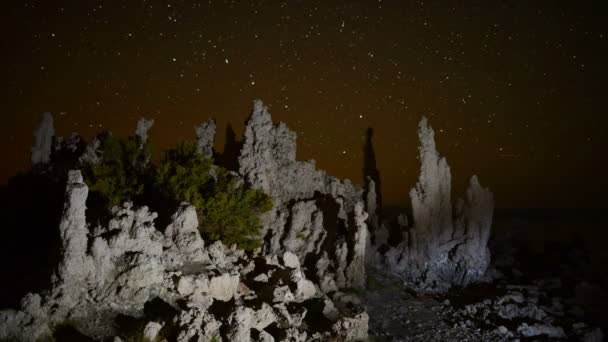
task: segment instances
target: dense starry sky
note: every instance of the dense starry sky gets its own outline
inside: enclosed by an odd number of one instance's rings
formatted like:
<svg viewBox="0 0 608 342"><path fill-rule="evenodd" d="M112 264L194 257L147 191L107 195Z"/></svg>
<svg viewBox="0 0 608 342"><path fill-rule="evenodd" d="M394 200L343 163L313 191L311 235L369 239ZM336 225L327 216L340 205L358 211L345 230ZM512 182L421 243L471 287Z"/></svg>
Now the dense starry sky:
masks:
<svg viewBox="0 0 608 342"><path fill-rule="evenodd" d="M25 1L5 3L2 63L4 113L0 130L1 178L4 183L15 172L29 167L29 148L33 140L32 132L44 110L54 113L56 129L61 136L76 130L88 139L101 129L111 129L115 134L128 135L141 115L157 120L151 136L158 151L180 140L194 138L193 126L213 116L219 122L216 149L221 151L228 123L240 135L254 98L264 99L276 121L284 121L298 133L298 158L317 160L317 165L334 175L361 182L364 137L368 126L374 129L374 145L386 204L403 206L418 174L416 124L422 115L428 116L436 134L439 148L452 167L455 194L461 194L470 175L477 173L482 183L493 188L499 207L606 207L608 122L605 102L608 77L608 28L603 20L606 9L587 1L583 6L572 1L262 1L189 2L182 1Z"/></svg>

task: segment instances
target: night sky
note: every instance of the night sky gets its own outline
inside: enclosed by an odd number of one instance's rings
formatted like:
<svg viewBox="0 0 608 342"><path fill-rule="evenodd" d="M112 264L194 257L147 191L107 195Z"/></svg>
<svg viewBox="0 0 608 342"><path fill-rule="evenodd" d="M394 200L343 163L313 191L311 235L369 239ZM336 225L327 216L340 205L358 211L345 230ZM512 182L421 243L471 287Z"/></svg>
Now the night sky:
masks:
<svg viewBox="0 0 608 342"><path fill-rule="evenodd" d="M335 175L362 183L363 147L366 128L374 128L373 140L386 205L408 205L407 193L418 177L416 124L426 114L435 130L440 152L449 160L454 181L454 195L461 194L470 175L475 174L494 191L498 207L607 207L608 177L608 120L607 116L608 32L606 9L588 2L564 1L374 1L210 1L202 3L170 1L23 1L4 3L2 103L4 107L0 130L0 151L3 160L0 175L2 183L19 170L27 170L34 129L43 111L53 112L58 135L79 131L87 140L104 128L122 136L131 133L139 116L156 119L151 138L157 152L181 140L194 138L193 126L215 116L219 125L216 149L222 151L227 124L231 124L239 137L256 97L267 103L275 121L283 121L298 133L298 159L316 158L318 166Z"/></svg>

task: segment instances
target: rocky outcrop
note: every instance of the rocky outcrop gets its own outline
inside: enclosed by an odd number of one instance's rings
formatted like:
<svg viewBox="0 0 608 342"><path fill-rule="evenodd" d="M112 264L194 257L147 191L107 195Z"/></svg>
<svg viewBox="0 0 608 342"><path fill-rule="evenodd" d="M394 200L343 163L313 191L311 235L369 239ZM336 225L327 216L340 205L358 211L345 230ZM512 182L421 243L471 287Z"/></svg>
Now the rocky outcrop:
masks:
<svg viewBox="0 0 608 342"><path fill-rule="evenodd" d="M88 190L79 171L70 171L66 188L65 206L59 229L61 237L61 260L51 289L39 294L29 294L22 299L20 310L0 310L0 340L14 340L33 341L50 338L55 331L67 323L84 335L97 339L131 340L135 335L162 340L168 330L177 341L208 341L215 338L219 341L279 341L283 340L318 341L336 338L346 341L362 340L367 330L366 316L336 304L307 278L298 256L290 252L252 256L234 247L226 248L220 241L206 246L198 231L198 220L194 207L186 203L181 204L162 233L155 226L156 213L150 212L147 207L135 207L129 202L112 209L112 217L107 226L90 227L86 221L86 202ZM364 214L359 205L357 220L358 232L363 229ZM126 319L136 323L128 330L120 324ZM362 257L355 252L354 259L358 260Z"/></svg>
<svg viewBox="0 0 608 342"><path fill-rule="evenodd" d="M417 289L427 291L444 291L455 285L464 286L481 278L489 265L490 253L487 247L493 215L493 197L489 190L481 187L476 176L472 176L465 200L456 201L456 210L452 209L451 194L451 174L446 159L440 156L436 148L433 131L424 117L419 124L418 134L420 141L419 153L421 165L421 171L417 185L410 193L413 218L413 227L407 227L406 216L399 225L402 230L402 240L397 247L389 248L380 248L381 239L370 249L382 255L370 255L368 260L398 275L409 285Z"/></svg>
<svg viewBox="0 0 608 342"><path fill-rule="evenodd" d="M152 127L154 125L154 121L155 120L151 119L140 118L137 123L137 124L135 132L135 136L137 137L138 141L142 146L147 143L149 131Z"/></svg>
<svg viewBox="0 0 608 342"><path fill-rule="evenodd" d="M446 305L442 311L453 321L460 322L461 327L471 327L482 326L496 335L508 340L532 338L536 339L540 338L562 340L588 340L592 341L596 338L602 339L602 333L601 329L586 324L577 320L571 306L573 303L558 296L550 295L555 290L563 285L554 282L550 287L544 284L545 288L538 285L500 285L505 293L499 296L486 298L482 301L465 305L461 307Z"/></svg>
<svg viewBox="0 0 608 342"><path fill-rule="evenodd" d="M79 171L71 171L69 172L65 195L65 203L64 210L59 228L62 244L61 248L62 260L58 268L56 282L67 296L79 296L83 288L83 282L86 278L92 267L91 259L87 255L88 230L87 226L85 213L86 209L86 201L88 194L88 187L84 184L82 176Z"/></svg>
<svg viewBox="0 0 608 342"><path fill-rule="evenodd" d="M195 127L196 138L196 142L197 148L200 154L207 157L213 157L213 150L216 132L216 123L214 119L210 119L210 120Z"/></svg>
<svg viewBox="0 0 608 342"><path fill-rule="evenodd" d="M354 185L348 180L341 180L327 175L324 171L316 169L314 161L296 161L296 135L284 123L274 124L268 111L261 101L257 100L245 129L243 146L239 158L239 172L245 181L271 195L274 201L274 209L264 217L264 253L277 253L289 251L297 255L302 263L307 263L314 266L308 269L309 275L325 283L320 287L324 291L330 291L335 288L354 287L363 288L365 276L363 264L367 229L362 203L363 189ZM313 268L318 262L324 266L320 271Z"/></svg>
<svg viewBox="0 0 608 342"><path fill-rule="evenodd" d="M43 117L41 122L34 134L35 139L34 144L31 149L31 159L32 165L45 164L49 162L50 160L53 144L53 138L55 134L52 115L48 112L43 114Z"/></svg>
<svg viewBox="0 0 608 342"><path fill-rule="evenodd" d="M349 179L341 180L327 175L324 171L316 169L314 161L296 161L296 134L283 123L274 126L269 112L260 100L255 100L253 111L246 125L244 136L244 144L239 157L239 173L244 176L245 180L257 188L261 188L272 196L279 203L285 203L294 200L313 198L316 192L344 198L346 211L351 211L355 203L361 199L363 189L354 185Z"/></svg>

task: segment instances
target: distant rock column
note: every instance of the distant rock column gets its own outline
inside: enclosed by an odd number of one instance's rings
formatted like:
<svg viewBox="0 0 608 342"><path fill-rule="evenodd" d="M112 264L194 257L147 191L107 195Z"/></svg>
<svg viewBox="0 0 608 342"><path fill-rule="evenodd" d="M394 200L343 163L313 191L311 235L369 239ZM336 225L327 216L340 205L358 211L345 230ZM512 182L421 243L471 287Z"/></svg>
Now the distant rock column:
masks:
<svg viewBox="0 0 608 342"><path fill-rule="evenodd" d="M135 136L139 139L139 143L142 148L146 143L149 137L148 135L149 131L152 127L154 124L154 119L152 119L140 118L137 124L135 132Z"/></svg>
<svg viewBox="0 0 608 342"><path fill-rule="evenodd" d="M63 213L59 228L60 230L62 260L58 269L58 277L70 295L72 291L77 291L83 288L80 284L86 279L87 275L91 270L90 266L91 262L87 255L87 238L88 230L86 224L85 209L86 211L86 201L88 194L88 187L84 184L82 175L79 170L71 170L68 175L68 179L65 194L65 201Z"/></svg>
<svg viewBox="0 0 608 342"><path fill-rule="evenodd" d="M457 216L455 224L455 231L466 243L462 244L456 249L455 258L467 261L466 272L462 275L463 286L483 276L489 265L491 258L490 250L487 246L490 237L494 208L494 201L492 192L488 189L481 186L478 180L477 176L473 175L470 180L464 201L460 200L457 206Z"/></svg>
<svg viewBox="0 0 608 342"><path fill-rule="evenodd" d="M53 139L55 132L51 113L48 112L43 114L42 120L36 131L34 132L35 140L34 144L31 149L31 159L32 165L45 164L49 163L52 149Z"/></svg>
<svg viewBox="0 0 608 342"><path fill-rule="evenodd" d="M399 227L402 231L403 240L397 247L384 246L385 252L379 254L380 240L372 248L368 248L368 253L376 253L368 258L368 264L382 260L388 271L399 276L411 286L424 291L444 291L453 286L465 286L482 278L490 262L490 253L487 245L491 227L494 204L492 194L489 190L481 187L476 176L472 176L466 198L457 202L453 213L451 199L451 174L446 159L441 157L437 151L432 128L428 126L426 118L421 119L418 129L420 143L419 154L421 165L420 174L416 187L410 191L413 219L413 226L409 227L405 216L399 216Z"/></svg>
<svg viewBox="0 0 608 342"><path fill-rule="evenodd" d="M363 209L363 203L359 202L355 204L354 211L354 216L355 226L350 229L355 229L353 248L353 257L346 271L351 287L358 289L364 289L366 281L365 261L367 238L368 231L367 230L366 220L368 215Z"/></svg>
<svg viewBox="0 0 608 342"><path fill-rule="evenodd" d="M294 168L296 163L296 134L288 129L284 123L280 123L275 127L267 108L261 100L255 100L253 110L245 128L244 137L244 143L239 158L239 173L255 188L261 188L275 199L280 201L286 191L279 185L286 180L280 171L284 168Z"/></svg>
<svg viewBox="0 0 608 342"><path fill-rule="evenodd" d="M197 140L196 144L199 152L202 156L209 157L213 157L213 149L215 140L216 130L216 123L214 119L209 119L208 121L199 125L195 127L196 136Z"/></svg>
<svg viewBox="0 0 608 342"><path fill-rule="evenodd" d="M451 187L451 176L450 169L445 158L439 156L434 139L434 131L428 124L427 119L423 117L419 124L418 133L420 142L419 153L421 168L418 182L415 188L410 191L411 202L418 249L415 253L421 260L433 259L440 250L439 246L442 242L450 239L453 227L452 222Z"/></svg>

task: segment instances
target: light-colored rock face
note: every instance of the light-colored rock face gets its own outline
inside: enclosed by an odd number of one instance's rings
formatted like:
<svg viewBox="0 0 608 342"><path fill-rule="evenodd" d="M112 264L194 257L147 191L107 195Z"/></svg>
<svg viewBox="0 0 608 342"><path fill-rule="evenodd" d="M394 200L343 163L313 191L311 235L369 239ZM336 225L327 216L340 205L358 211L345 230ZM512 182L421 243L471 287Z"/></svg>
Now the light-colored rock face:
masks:
<svg viewBox="0 0 608 342"><path fill-rule="evenodd" d="M168 225L164 232L166 241L164 245L171 246L165 250L166 258L173 259L173 264L180 267L184 264L205 262L208 256L204 248L204 242L198 230L198 220L195 207L186 203L182 203L172 218L172 223Z"/></svg>
<svg viewBox="0 0 608 342"><path fill-rule="evenodd" d="M216 130L216 123L214 119L210 119L210 120L195 127L197 149L202 156L209 157L213 157L213 149L215 140Z"/></svg>
<svg viewBox="0 0 608 342"><path fill-rule="evenodd" d="M59 228L62 244L61 248L62 260L58 268L58 278L66 288L66 292L73 296L83 287L82 283L86 278L91 269L91 260L87 255L88 231L86 221L86 201L88 194L88 187L84 184L82 174L78 171L71 171L69 172L65 195L65 203L64 210Z"/></svg>
<svg viewBox="0 0 608 342"><path fill-rule="evenodd" d="M347 268L346 273L350 287L356 288L361 290L365 288L366 279L365 264L365 257L368 231L366 223L368 215L363 209L363 205L362 202L358 202L355 206L354 215L354 219L356 231L354 233L354 244L352 248L353 257Z"/></svg>
<svg viewBox="0 0 608 342"><path fill-rule="evenodd" d="M343 336L345 341L367 341L367 334L369 318L366 312L364 312L351 318L344 318L335 323L332 328L338 335Z"/></svg>
<svg viewBox="0 0 608 342"><path fill-rule="evenodd" d="M375 237L375 246L367 249L376 253L368 255L368 263L379 265L398 275L411 286L426 291L444 291L455 285L465 286L482 278L490 262L490 254L487 247L492 221L494 202L490 191L481 187L476 176L472 176L465 201L458 201L453 212L451 200L451 172L446 160L439 155L434 140L434 132L425 118L419 123L418 134L420 141L419 153L421 168L418 184L410 193L413 218L413 227L408 227L407 216L399 216L399 227L403 230L403 241L396 247L390 248L379 256L377 250L386 239L387 231L379 231Z"/></svg>
<svg viewBox="0 0 608 342"><path fill-rule="evenodd" d="M328 175L324 172L316 169L314 161L296 161L296 134L283 123L273 124L271 116L267 109L260 100L255 100L253 111L247 123L244 134L244 144L239 157L239 172L250 184L269 193L277 203L286 203L291 200L312 198L317 191L323 194L330 194L346 198L347 206L351 211L355 202L360 200L362 195L362 189L354 186L348 179L343 181Z"/></svg>
<svg viewBox="0 0 608 342"><path fill-rule="evenodd" d="M234 274L225 273L211 278L209 284L209 295L215 299L222 301L227 301L233 298L237 292L239 284L239 274Z"/></svg>
<svg viewBox="0 0 608 342"><path fill-rule="evenodd" d="M35 140L31 150L31 159L32 165L45 164L49 163L52 150L53 138L55 134L53 123L53 119L51 113L44 113L40 125L34 133Z"/></svg>
<svg viewBox="0 0 608 342"><path fill-rule="evenodd" d="M249 341L253 339L266 341L287 338L295 341L326 340L333 336L349 339L356 330L358 336L368 329L364 322L350 313L336 310L330 298L323 294L313 282L307 278L297 255L290 252L260 256L248 256L241 250L225 247L220 241L205 246L198 230L198 222L195 208L185 202L179 206L163 233L156 229L154 222L157 216L146 207L135 207L129 202L112 209L112 217L107 225L89 229L86 220L86 203L88 188L83 182L80 171L70 171L66 188L65 207L60 225L62 259L56 275L53 288L42 294L30 294L23 298L20 311L0 311L0 340L15 339L37 340L47 338L52 334L55 326L67 320L82 333L96 339L130 340L123 332L117 329L116 321L119 315L137 318L145 321L137 335L152 340L161 339L165 328L175 332L178 341ZM326 317L328 327L342 319L352 319L360 325L346 324L353 329L331 330L309 334L304 322L309 318ZM166 318L150 317L145 308L155 301L161 301L166 307L161 311L170 314ZM357 223L364 222L365 218L359 204ZM314 305L319 301L325 305Z"/></svg>
<svg viewBox="0 0 608 342"><path fill-rule="evenodd" d="M367 235L366 214L363 210L363 190L348 180L341 180L327 175L324 171L316 169L314 161L296 161L296 134L288 129L284 123L274 124L266 107L259 100L254 102L254 108L245 128L244 143L239 159L239 174L255 188L262 189L271 195L276 207L264 217L264 229L263 233L266 243L263 249L263 253L280 253L288 251L298 256L300 261L326 259L327 267L321 272L309 269L309 275L318 277L321 283L320 288L324 291L330 291L335 288L355 287L364 288L365 278L364 266ZM324 271L330 268L335 271Z"/></svg>
<svg viewBox="0 0 608 342"><path fill-rule="evenodd" d="M140 118L140 120L138 120L135 132L135 135L138 139L140 144L142 145L146 144L147 141L149 137L149 131L152 127L154 125L154 121L155 120L151 119Z"/></svg>

